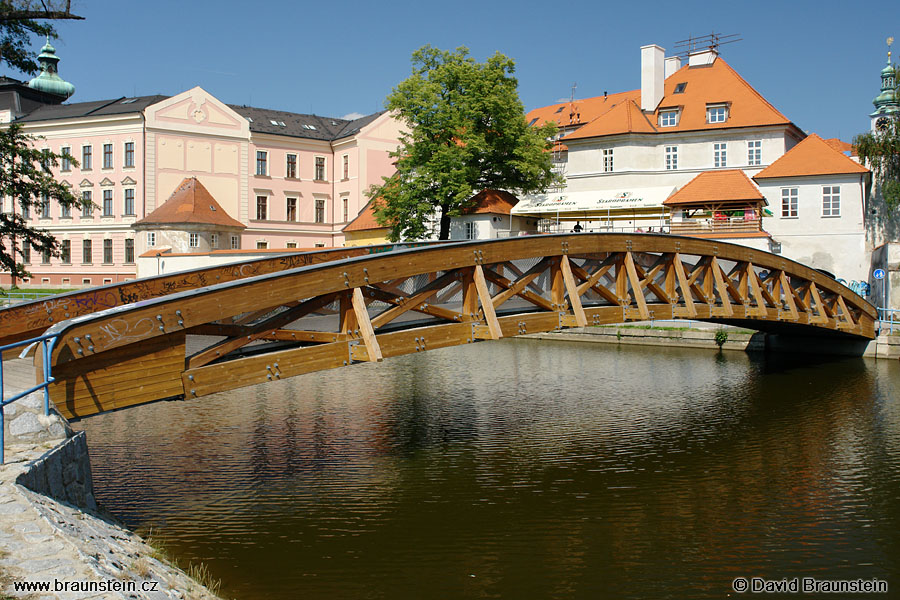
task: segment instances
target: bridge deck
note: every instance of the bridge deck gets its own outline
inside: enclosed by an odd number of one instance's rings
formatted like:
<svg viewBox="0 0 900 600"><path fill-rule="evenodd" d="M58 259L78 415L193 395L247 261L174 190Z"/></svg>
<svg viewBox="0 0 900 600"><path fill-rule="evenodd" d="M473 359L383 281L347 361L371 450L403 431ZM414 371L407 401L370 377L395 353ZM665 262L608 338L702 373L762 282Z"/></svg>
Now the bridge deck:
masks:
<svg viewBox="0 0 900 600"><path fill-rule="evenodd" d="M172 396L195 397L293 375L453 345L562 328L638 320L683 318L718 322L765 330L798 328L823 335L874 338L875 309L852 291L817 271L775 255L723 242L647 234L574 234L448 244L297 267L167 295L68 320L50 328L61 336L53 352L53 371L59 382L51 387L51 396L64 415L77 417Z"/></svg>

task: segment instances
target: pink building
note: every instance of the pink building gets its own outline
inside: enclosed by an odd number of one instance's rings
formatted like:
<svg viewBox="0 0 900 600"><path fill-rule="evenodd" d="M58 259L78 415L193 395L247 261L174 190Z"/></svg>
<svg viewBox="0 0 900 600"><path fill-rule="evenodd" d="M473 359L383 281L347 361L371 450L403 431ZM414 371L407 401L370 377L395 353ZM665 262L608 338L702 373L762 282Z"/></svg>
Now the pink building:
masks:
<svg viewBox="0 0 900 600"><path fill-rule="evenodd" d="M60 153L66 149L80 164L60 164L57 178L96 205L94 211L63 211L52 202L29 215L35 226L51 231L62 243L63 257L27 256L26 267L32 274L29 285L65 286L102 285L136 277L135 257L152 249L159 242L146 232L136 233L132 225L158 208L186 178L197 178L228 215L246 227L240 234L219 242L223 248L263 248L330 247L344 245L343 226L356 217L367 201L363 191L394 171L389 152L398 147L399 123L383 112L352 120L225 104L198 86L173 97L149 96L67 104L12 79L0 79L0 123L12 121L22 124L27 133L43 137L36 145ZM2 211L21 210L8 199L3 199ZM0 274L0 284L10 284L9 274Z"/></svg>

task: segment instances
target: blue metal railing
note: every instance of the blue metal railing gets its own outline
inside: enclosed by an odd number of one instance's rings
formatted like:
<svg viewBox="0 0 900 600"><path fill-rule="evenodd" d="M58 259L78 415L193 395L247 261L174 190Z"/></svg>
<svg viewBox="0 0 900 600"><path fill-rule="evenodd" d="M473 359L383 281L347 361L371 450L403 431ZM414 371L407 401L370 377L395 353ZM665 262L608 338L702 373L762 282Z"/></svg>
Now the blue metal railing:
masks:
<svg viewBox="0 0 900 600"><path fill-rule="evenodd" d="M49 384L55 381L51 374L50 356L58 334L49 334L6 345L0 347L0 464L5 463L5 406L39 389L43 389L44 395L44 412L45 416L50 414L49 405ZM38 384L27 390L14 395L6 400L4 393L4 386L2 353L17 347L34 345L38 343L42 344L42 355L43 383Z"/></svg>
<svg viewBox="0 0 900 600"><path fill-rule="evenodd" d="M881 308L877 308L879 318L880 330L883 333L887 323L888 333L893 336L895 323L898 325L898 331L900 331L900 310L896 309Z"/></svg>

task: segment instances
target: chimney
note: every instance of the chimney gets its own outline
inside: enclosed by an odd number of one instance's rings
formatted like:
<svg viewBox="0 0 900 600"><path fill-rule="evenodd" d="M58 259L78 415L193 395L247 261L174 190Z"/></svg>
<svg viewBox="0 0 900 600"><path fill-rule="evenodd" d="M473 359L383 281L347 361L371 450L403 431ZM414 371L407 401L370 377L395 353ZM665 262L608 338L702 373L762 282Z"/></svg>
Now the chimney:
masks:
<svg viewBox="0 0 900 600"><path fill-rule="evenodd" d="M706 49L694 52L689 55L689 62L688 60L689 67L704 66L708 66L713 64L718 56L718 52L711 47Z"/></svg>
<svg viewBox="0 0 900 600"><path fill-rule="evenodd" d="M680 69L682 65L680 57L669 57L664 60L665 67L664 74L666 79Z"/></svg>
<svg viewBox="0 0 900 600"><path fill-rule="evenodd" d="M657 45L653 44L641 47L641 109L646 112L654 111L662 99L664 91L664 49Z"/></svg>

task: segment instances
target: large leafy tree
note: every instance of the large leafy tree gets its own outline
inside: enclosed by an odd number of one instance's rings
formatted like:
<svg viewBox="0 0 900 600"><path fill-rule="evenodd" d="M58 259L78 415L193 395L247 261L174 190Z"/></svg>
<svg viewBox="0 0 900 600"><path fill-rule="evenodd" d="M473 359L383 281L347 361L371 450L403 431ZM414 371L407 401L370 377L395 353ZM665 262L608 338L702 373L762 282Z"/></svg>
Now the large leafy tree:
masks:
<svg viewBox="0 0 900 600"><path fill-rule="evenodd" d="M81 203L68 188L56 180L51 170L62 157L55 153L35 148L34 142L38 139L23 132L20 126L13 124L0 130L0 202L12 202L13 211L0 213L0 271L10 272L15 286L15 279L29 275L22 264L17 261L26 246L36 252L59 256L60 252L59 244L49 232L32 227L24 216L42 208L45 202L53 201L70 208ZM4 63L24 73L35 74L38 69L35 52L29 48L33 34L55 36L54 27L39 20L68 19L81 19L70 11L71 0L0 0L0 64ZM67 160L75 161L68 155Z"/></svg>
<svg viewBox="0 0 900 600"><path fill-rule="evenodd" d="M448 239L451 219L471 208L469 198L482 189L501 189L521 193L544 191L554 182L549 140L556 132L555 123L532 129L525 120L524 108L518 96L514 61L498 52L483 63L476 62L464 47L448 52L427 45L413 53L413 74L397 86L387 98L386 105L406 126L399 148L393 155L397 172L380 186L372 186L366 193L375 200L376 214L380 222L391 227L390 239L420 239L429 235L436 208L440 209L439 239Z"/></svg>
<svg viewBox="0 0 900 600"><path fill-rule="evenodd" d="M879 120L880 126L873 132L858 135L854 139L854 145L861 160L871 168L880 185L882 197L889 208L895 211L900 205L900 113ZM894 99L900 99L900 67L894 67Z"/></svg>

